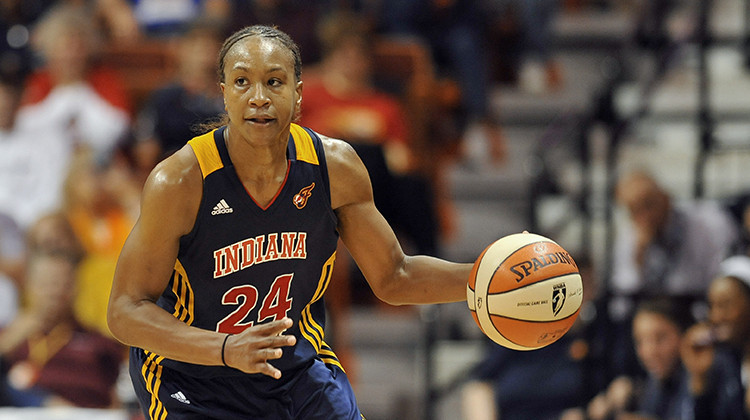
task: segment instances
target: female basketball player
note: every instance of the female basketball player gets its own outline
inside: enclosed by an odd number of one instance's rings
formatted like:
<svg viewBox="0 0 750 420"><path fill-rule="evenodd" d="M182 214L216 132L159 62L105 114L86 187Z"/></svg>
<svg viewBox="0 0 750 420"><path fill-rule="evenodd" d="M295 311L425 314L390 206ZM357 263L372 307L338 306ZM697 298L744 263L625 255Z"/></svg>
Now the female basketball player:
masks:
<svg viewBox="0 0 750 420"><path fill-rule="evenodd" d="M144 187L140 217L122 251L112 289L108 317L112 333L131 347L131 375L146 418L289 419L360 419L352 389L334 353L324 341L324 310L322 297L331 275L337 240L341 237L378 297L391 304L437 303L463 300L471 265L453 263L425 256L405 256L393 232L374 205L368 172L350 146L343 141L326 138L292 123L300 111L302 92L300 51L288 35L271 27L251 26L228 37L219 54L220 79L228 120L224 126L196 138L154 169Z"/></svg>

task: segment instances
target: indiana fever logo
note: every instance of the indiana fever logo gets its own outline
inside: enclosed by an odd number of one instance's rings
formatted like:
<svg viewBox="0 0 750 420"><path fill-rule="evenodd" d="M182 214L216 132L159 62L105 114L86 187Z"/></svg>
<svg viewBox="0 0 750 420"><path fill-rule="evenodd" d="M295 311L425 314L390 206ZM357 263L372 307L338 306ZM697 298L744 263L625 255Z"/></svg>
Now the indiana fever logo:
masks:
<svg viewBox="0 0 750 420"><path fill-rule="evenodd" d="M312 184L300 190L293 198L293 202L296 208L301 209L305 207L313 189L315 185L314 181Z"/></svg>

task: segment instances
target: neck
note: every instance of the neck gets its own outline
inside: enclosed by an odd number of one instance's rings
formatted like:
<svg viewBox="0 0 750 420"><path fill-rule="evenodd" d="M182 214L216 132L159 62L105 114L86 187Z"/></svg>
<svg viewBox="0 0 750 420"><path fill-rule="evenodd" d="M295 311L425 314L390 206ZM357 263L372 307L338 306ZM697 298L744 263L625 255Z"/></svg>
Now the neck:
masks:
<svg viewBox="0 0 750 420"><path fill-rule="evenodd" d="M286 157L287 141L279 141L268 144L259 145L255 145L239 137L234 136L228 126L224 133L224 140L233 163L237 171L243 179L271 179L284 176L286 172L287 161ZM288 132L286 137L288 140Z"/></svg>

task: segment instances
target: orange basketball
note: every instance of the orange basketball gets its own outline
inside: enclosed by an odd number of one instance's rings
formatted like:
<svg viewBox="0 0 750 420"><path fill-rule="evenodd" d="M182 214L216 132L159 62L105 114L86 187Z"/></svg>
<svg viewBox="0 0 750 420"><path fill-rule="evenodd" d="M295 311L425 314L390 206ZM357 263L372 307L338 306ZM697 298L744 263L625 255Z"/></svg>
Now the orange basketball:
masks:
<svg viewBox="0 0 750 420"><path fill-rule="evenodd" d="M543 236L529 233L520 233L506 236L489 245L477 259L471 272L467 287L467 297L468 305L474 319L485 335L502 346L517 350L531 350L541 348L554 342L564 335L574 323L582 303L583 291L582 281L576 264L568 252L555 242Z"/></svg>

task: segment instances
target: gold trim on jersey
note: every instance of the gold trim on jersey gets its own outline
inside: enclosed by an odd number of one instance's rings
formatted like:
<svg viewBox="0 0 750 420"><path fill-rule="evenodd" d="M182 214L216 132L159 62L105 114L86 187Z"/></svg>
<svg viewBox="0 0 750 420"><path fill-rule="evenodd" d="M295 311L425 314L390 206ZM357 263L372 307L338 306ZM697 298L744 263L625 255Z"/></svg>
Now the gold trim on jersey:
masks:
<svg viewBox="0 0 750 420"><path fill-rule="evenodd" d="M194 319L194 293L189 281L186 271L179 260L176 260L174 267L172 283L172 290L176 298L173 314L173 316L188 325L191 325Z"/></svg>
<svg viewBox="0 0 750 420"><path fill-rule="evenodd" d="M220 155L215 143L214 138L215 129L211 132L195 137L188 142L197 158L203 177L204 178L213 172L224 167ZM291 124L290 131L295 145L296 153L296 159L302 161L319 166L319 160L311 135L303 128L296 124Z"/></svg>
<svg viewBox="0 0 750 420"><path fill-rule="evenodd" d="M150 420L166 420L168 412L160 400L158 394L161 384L162 366L158 363L164 358L153 353L147 351L144 353L148 356L142 367L141 372L143 379L144 377L147 392L151 395L151 403L148 412Z"/></svg>
<svg viewBox="0 0 750 420"><path fill-rule="evenodd" d="M300 331L303 337L312 344L318 354L319 358L325 363L335 365L344 370L335 354L328 345L324 342L324 329L313 317L311 311L311 306L322 297L330 282L336 255L335 251L324 264L316 291L310 301L302 311L299 326Z"/></svg>
<svg viewBox="0 0 750 420"><path fill-rule="evenodd" d="M223 163L214 141L214 134L215 130L212 131L191 139L188 143L191 147L199 163L203 177L204 178L213 172L223 167Z"/></svg>
<svg viewBox="0 0 750 420"><path fill-rule="evenodd" d="M290 131L294 140L296 152L296 160L303 161L315 165L319 165L318 155L315 149L314 144L310 135L304 128L296 124L291 124Z"/></svg>
<svg viewBox="0 0 750 420"><path fill-rule="evenodd" d="M346 373L345 369L343 367L338 359L336 355L327 343L323 342L321 350L319 352L319 358L325 363L330 365L334 365L338 367Z"/></svg>

